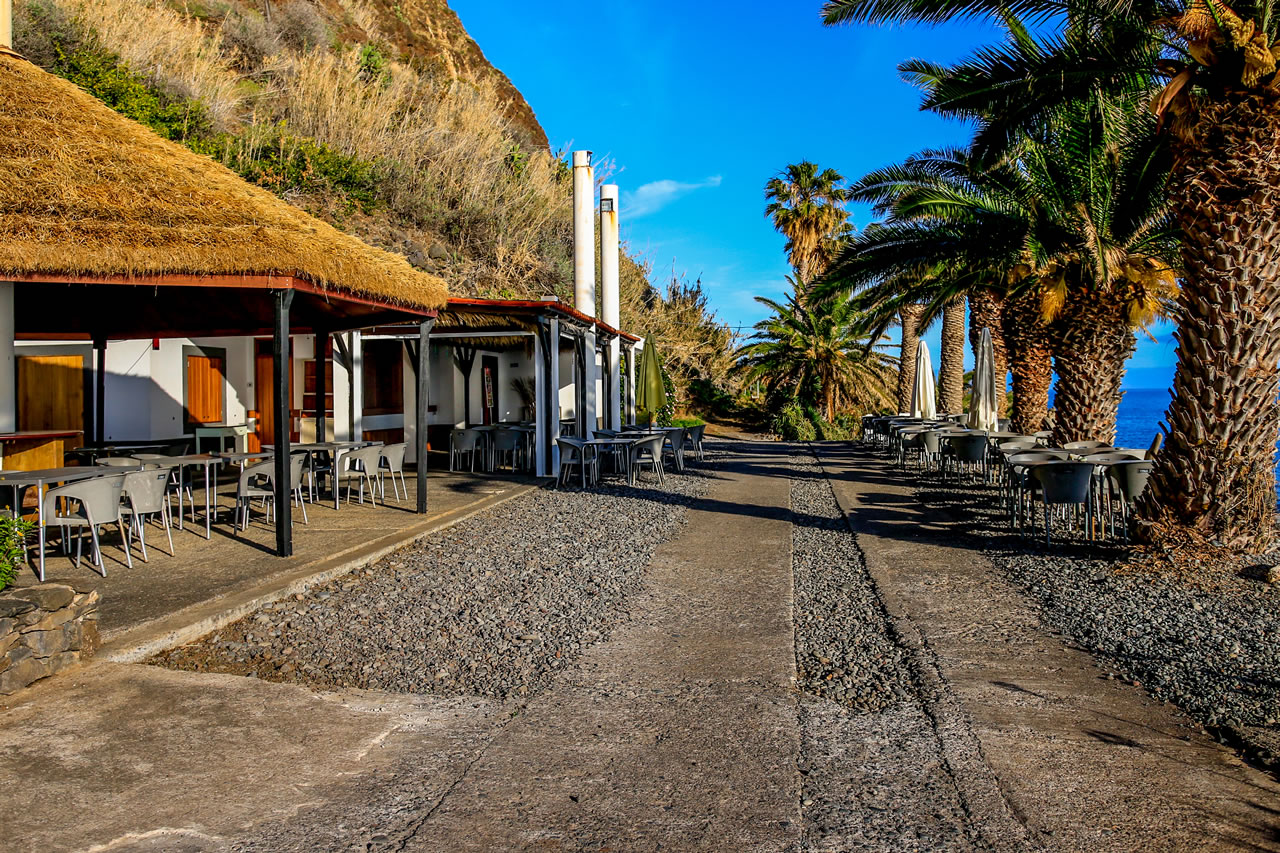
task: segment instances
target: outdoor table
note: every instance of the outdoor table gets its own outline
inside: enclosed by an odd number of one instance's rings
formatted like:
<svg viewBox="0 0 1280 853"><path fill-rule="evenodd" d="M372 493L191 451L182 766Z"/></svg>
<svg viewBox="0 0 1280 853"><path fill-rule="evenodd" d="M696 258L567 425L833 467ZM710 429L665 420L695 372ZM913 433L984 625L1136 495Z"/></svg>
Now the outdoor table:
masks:
<svg viewBox="0 0 1280 853"><path fill-rule="evenodd" d="M580 442L582 444L597 448L597 455L599 448L606 448L610 449L622 447L628 448L635 442L635 438L615 437L602 437ZM624 474L629 485L632 481L630 453L624 453Z"/></svg>
<svg viewBox="0 0 1280 853"><path fill-rule="evenodd" d="M18 504L18 492L24 486L36 486L37 491L38 557L38 578L42 583L45 578L45 555L46 535L44 523L44 493L46 484L71 482L126 473L128 468L93 468L76 466L28 471L0 471L0 485L14 488L14 516L21 516L21 508ZM142 470L142 465L138 464L138 470Z"/></svg>
<svg viewBox="0 0 1280 853"><path fill-rule="evenodd" d="M206 540L211 539L211 531L212 509L211 505L212 483L211 469L216 465L222 464L225 460L219 455L205 453L173 457L153 454L139 454L132 457L144 463L152 462L181 468L199 466L204 468ZM178 518L180 531L184 529L182 513L182 477L180 473L179 480L179 509ZM191 507L194 521L194 501Z"/></svg>
<svg viewBox="0 0 1280 853"><path fill-rule="evenodd" d="M221 451L225 438L231 438L238 452L246 452L248 437L251 431L249 425L245 424L208 424L196 426L194 431L195 439L195 451L199 454L202 439L216 439L219 446L217 450Z"/></svg>

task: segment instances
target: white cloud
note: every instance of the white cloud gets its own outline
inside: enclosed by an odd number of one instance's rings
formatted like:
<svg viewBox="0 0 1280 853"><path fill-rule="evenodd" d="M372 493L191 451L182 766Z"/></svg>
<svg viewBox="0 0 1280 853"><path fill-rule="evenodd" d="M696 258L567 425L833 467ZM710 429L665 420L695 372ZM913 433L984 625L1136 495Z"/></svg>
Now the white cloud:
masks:
<svg viewBox="0 0 1280 853"><path fill-rule="evenodd" d="M623 194L622 205L622 215L627 218L639 218L657 212L675 200L699 189L719 187L722 180L721 176L716 175L699 182L684 183L666 179L644 184L633 192L629 191Z"/></svg>

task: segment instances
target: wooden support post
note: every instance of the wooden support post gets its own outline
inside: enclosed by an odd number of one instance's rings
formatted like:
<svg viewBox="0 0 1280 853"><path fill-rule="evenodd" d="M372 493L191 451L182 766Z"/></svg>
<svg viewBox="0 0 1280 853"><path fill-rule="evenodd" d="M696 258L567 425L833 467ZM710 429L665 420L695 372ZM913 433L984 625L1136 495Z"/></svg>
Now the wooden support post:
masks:
<svg viewBox="0 0 1280 853"><path fill-rule="evenodd" d="M95 338L93 342L96 358L94 400L94 443L100 446L105 442L105 395L106 351L107 343L105 338Z"/></svg>
<svg viewBox="0 0 1280 853"><path fill-rule="evenodd" d="M292 289L275 290L275 309L272 353L273 357L274 395L274 488L276 540L276 555L289 558L293 553L292 530L292 495L290 479L290 435L291 431L289 390L290 348L290 308L294 293Z"/></svg>
<svg viewBox="0 0 1280 853"><path fill-rule="evenodd" d="M417 377L415 439L417 498L417 514L426 514L428 506L427 493L429 397L429 335L436 319L432 318L420 322L417 352Z"/></svg>
<svg viewBox="0 0 1280 853"><path fill-rule="evenodd" d="M315 381L316 405L315 409L316 431L316 442L328 442L327 429L327 402L328 368L327 350L329 350L330 332L324 331L315 333Z"/></svg>

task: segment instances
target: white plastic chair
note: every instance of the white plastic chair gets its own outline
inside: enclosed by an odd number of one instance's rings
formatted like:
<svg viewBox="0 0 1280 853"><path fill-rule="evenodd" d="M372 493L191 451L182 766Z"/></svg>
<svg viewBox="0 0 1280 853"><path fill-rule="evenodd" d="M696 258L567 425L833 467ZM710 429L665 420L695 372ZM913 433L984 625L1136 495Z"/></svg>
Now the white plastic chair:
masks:
<svg viewBox="0 0 1280 853"><path fill-rule="evenodd" d="M64 551L69 551L69 543L65 537L68 530L75 527L78 533L88 526L92 538L93 562L102 576L106 578L106 569L102 557L98 532L100 526L116 523L123 539L127 566L132 567L129 534L121 513L121 497L125 479L123 474L107 474L101 477L79 481L51 489L44 494L44 527L58 527L63 538ZM78 535L75 564L78 568L81 561L83 538Z"/></svg>

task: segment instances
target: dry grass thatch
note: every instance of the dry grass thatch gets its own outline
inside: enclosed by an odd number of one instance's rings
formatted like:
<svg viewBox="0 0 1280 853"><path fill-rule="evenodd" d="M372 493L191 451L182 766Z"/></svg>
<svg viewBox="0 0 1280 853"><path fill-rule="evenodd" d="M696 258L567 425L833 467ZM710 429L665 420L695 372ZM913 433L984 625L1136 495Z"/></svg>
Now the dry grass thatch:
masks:
<svg viewBox="0 0 1280 853"><path fill-rule="evenodd" d="M374 248L310 216L264 190L248 184L227 169L124 118L78 88L13 55L0 53L0 275L33 275L293 274L322 286L418 308L439 308L447 298L445 282L415 269L400 256Z"/></svg>

